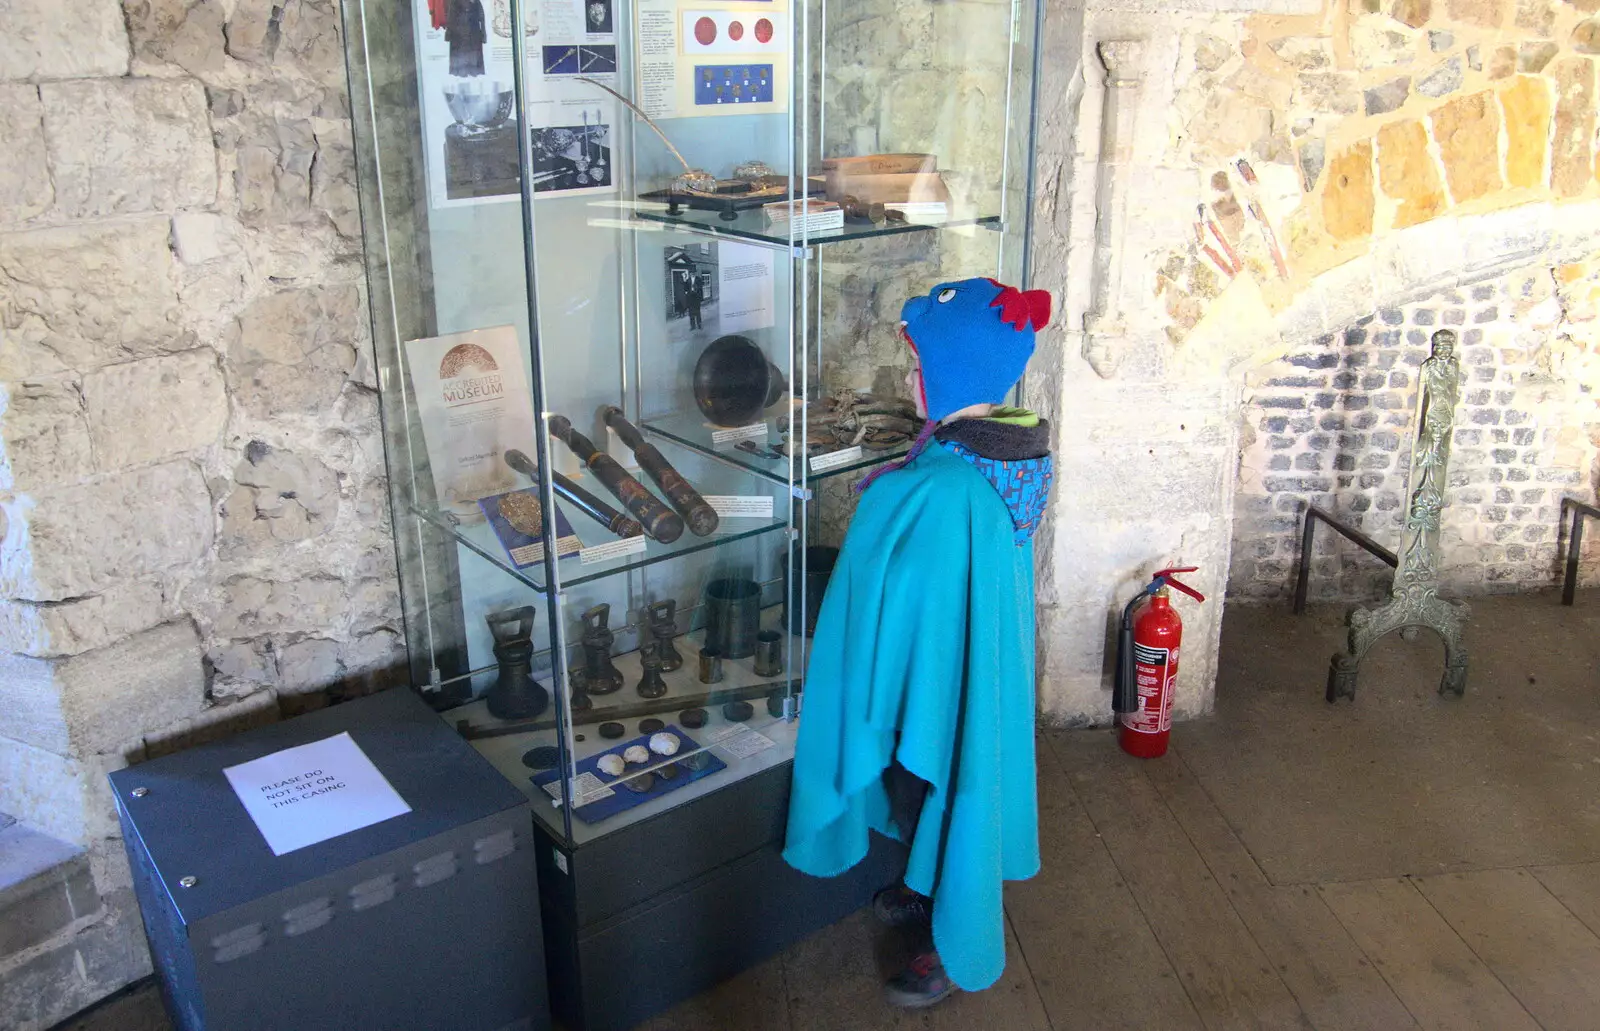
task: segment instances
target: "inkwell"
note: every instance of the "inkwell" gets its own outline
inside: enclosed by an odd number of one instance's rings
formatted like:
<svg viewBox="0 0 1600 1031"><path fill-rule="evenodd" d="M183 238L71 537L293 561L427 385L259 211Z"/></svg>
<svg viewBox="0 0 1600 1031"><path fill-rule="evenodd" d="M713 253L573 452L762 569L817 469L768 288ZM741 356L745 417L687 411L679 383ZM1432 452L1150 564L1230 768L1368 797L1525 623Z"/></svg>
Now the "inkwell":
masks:
<svg viewBox="0 0 1600 1031"><path fill-rule="evenodd" d="M536 612L535 608L528 606L488 615L486 621L494 640L493 651L499 665L499 675L486 694L487 709L492 716L505 720L526 720L538 716L549 705L549 692L532 677L531 664L534 649L531 638Z"/></svg>

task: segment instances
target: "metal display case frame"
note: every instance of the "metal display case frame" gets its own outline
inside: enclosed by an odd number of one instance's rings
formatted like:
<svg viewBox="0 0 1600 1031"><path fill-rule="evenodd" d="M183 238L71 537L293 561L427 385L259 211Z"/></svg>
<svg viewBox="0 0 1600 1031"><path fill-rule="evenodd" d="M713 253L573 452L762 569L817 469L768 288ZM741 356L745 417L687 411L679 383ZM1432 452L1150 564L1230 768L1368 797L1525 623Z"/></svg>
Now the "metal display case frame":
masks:
<svg viewBox="0 0 1600 1031"><path fill-rule="evenodd" d="M806 618L819 604L813 545L836 543L851 504L844 483L906 452L911 434L856 445L818 420L842 389L884 386L884 368L865 369L857 303L881 304L874 319L891 333L899 300L945 281L979 275L1028 284L1039 0L842 3L838 0L346 0L343 9L377 377L411 681L434 708L533 801L550 992L557 1018L582 1031L625 1029L855 909L899 874L900 848L884 840L847 876L823 881L798 875L780 860L791 763L804 697ZM718 514L710 531L651 469L651 447ZM740 358L760 353L772 371L698 372L721 337ZM636 743L650 754L613 774L600 762ZM699 669L709 640L724 652L719 680ZM669 643L682 662L657 673L656 645ZM620 470L653 496L615 490ZM757 631L762 654L729 644Z"/></svg>

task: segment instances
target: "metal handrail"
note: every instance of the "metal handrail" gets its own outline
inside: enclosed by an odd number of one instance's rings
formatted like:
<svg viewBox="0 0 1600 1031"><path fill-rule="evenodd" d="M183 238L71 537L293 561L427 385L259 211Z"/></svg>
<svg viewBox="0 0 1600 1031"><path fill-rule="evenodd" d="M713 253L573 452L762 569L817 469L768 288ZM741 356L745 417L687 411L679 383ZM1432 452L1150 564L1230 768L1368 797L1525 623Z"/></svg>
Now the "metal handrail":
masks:
<svg viewBox="0 0 1600 1031"><path fill-rule="evenodd" d="M1563 498L1562 503L1562 520L1565 521L1568 508L1572 510L1571 530L1568 536L1567 555L1562 598L1562 605L1569 606L1574 605L1583 535L1583 516L1600 519L1600 508L1572 498Z"/></svg>
<svg viewBox="0 0 1600 1031"><path fill-rule="evenodd" d="M1341 522L1328 512L1315 505L1308 505L1302 534L1301 551L1292 613L1299 615L1304 614L1307 598L1308 583L1312 556L1315 524L1319 520L1346 538L1393 567L1398 567L1398 557L1396 553L1382 546L1369 536Z"/></svg>

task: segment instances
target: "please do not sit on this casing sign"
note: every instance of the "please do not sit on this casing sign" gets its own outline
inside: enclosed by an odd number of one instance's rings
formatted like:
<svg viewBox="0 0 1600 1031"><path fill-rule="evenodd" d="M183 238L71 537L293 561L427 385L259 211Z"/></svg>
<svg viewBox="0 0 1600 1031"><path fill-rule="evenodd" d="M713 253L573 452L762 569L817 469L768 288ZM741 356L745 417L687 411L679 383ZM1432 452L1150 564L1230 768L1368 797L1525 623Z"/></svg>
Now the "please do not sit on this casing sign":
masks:
<svg viewBox="0 0 1600 1031"><path fill-rule="evenodd" d="M346 732L322 740L289 748L222 770L230 785L273 852L277 856L410 812L411 808Z"/></svg>

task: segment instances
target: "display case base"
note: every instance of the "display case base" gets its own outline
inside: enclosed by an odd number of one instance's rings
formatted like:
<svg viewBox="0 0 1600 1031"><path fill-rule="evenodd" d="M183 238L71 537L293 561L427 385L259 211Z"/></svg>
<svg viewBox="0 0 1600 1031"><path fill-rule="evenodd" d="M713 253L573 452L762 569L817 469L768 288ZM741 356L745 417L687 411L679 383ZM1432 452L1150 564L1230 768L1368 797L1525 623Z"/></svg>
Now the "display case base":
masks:
<svg viewBox="0 0 1600 1031"><path fill-rule="evenodd" d="M867 858L840 878L819 879L796 872L781 857L792 766L786 763L569 851L534 820L551 1004L557 1020L572 1031L624 1031L731 976L753 966L866 904L876 890L904 874L905 849L876 835Z"/></svg>

